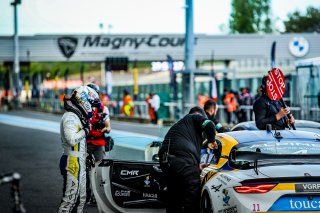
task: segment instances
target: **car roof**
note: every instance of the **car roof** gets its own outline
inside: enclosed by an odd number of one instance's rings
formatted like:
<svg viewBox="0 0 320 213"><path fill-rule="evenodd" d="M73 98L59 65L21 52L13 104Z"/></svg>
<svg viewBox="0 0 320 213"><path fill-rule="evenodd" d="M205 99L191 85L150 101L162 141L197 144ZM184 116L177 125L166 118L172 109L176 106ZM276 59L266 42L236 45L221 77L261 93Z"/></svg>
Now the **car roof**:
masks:
<svg viewBox="0 0 320 213"><path fill-rule="evenodd" d="M255 121L249 121L245 122L242 122L236 125L232 128L232 130L238 127L243 127L248 130L258 130L258 128L256 126Z"/></svg>
<svg viewBox="0 0 320 213"><path fill-rule="evenodd" d="M314 121L302 120L296 120L295 122L296 126L300 127L311 128L316 128L320 129L320 123Z"/></svg>
<svg viewBox="0 0 320 213"><path fill-rule="evenodd" d="M300 129L300 127L302 131L304 129L302 128L315 129L320 129L320 123L314 121L302 120L295 120L295 126ZM246 122L242 122L234 126L232 129L234 129L238 127L243 127L248 130L258 130L258 128L256 126L255 121L248 121Z"/></svg>
<svg viewBox="0 0 320 213"><path fill-rule="evenodd" d="M266 141L271 140L269 141L274 141L275 139L274 135L275 131L273 129L270 133L265 130L244 130L242 131L234 131L224 133L232 137L239 143L255 142L262 141ZM295 139L296 140L318 140L320 144L320 135L315 133L303 131L293 130L280 130L282 131L278 131L284 139L289 140Z"/></svg>

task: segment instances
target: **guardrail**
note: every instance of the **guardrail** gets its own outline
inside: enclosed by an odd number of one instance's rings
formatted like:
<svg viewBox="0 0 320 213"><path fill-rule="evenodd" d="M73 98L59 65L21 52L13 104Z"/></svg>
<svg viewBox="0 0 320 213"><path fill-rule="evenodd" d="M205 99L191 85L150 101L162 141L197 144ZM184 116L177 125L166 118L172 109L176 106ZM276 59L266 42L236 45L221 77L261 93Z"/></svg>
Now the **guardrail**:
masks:
<svg viewBox="0 0 320 213"><path fill-rule="evenodd" d="M31 99L21 104L23 108L35 109L41 111L49 112L54 113L61 113L64 111L63 106L60 100L56 99Z"/></svg>
<svg viewBox="0 0 320 213"><path fill-rule="evenodd" d="M63 113L63 106L59 99L31 99L27 102L21 104L23 107L32 109L54 113ZM188 112L191 107L195 105L186 103L182 110L182 104L171 102L165 102L160 105L167 108L169 113L167 117L160 119L175 121L184 115L184 112ZM316 121L320 122L320 108L314 107L308 110L304 110L300 107L291 107L291 111L295 118L296 119L303 119ZM149 120L148 107L147 103L143 101L135 101L134 114L132 118ZM237 114L241 111L245 113L248 120L254 120L253 110L253 106L240 106L235 113L236 122L238 122ZM126 116L120 113L120 107L119 103L112 101L109 105L110 116L122 117ZM218 105L219 110L217 116L221 123L227 123L227 115L225 111L226 107L223 105Z"/></svg>

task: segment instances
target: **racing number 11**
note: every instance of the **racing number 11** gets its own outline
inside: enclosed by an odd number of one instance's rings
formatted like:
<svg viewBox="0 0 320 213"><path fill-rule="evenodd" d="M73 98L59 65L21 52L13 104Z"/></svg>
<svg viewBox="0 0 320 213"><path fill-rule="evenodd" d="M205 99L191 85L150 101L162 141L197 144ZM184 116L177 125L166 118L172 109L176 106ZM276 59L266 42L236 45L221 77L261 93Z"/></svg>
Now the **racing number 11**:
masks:
<svg viewBox="0 0 320 213"><path fill-rule="evenodd" d="M260 209L260 204L253 204L253 211L258 211L259 213Z"/></svg>

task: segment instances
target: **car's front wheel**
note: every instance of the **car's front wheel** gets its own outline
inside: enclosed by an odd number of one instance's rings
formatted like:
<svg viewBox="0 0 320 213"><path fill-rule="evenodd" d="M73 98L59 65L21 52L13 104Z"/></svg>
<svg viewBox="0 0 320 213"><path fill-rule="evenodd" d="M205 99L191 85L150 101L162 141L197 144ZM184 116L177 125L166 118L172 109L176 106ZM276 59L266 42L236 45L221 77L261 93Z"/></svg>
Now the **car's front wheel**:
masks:
<svg viewBox="0 0 320 213"><path fill-rule="evenodd" d="M211 200L209 195L207 191L205 189L201 197L201 201L200 205L201 211L199 212L204 213L213 213L213 209Z"/></svg>

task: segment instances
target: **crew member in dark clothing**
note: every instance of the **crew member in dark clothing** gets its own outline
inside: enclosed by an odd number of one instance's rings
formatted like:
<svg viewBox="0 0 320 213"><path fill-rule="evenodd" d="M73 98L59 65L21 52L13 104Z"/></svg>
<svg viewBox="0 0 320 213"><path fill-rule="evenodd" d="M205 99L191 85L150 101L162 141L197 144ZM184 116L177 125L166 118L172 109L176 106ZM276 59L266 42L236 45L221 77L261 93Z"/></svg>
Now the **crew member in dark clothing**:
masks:
<svg viewBox="0 0 320 213"><path fill-rule="evenodd" d="M254 103L253 108L255 115L255 121L257 128L261 130L265 130L267 124L271 124L273 129L282 130L286 128L290 128L288 124L294 124L295 121L293 116L288 120L287 116L290 112L290 108L289 107L283 108L281 102L279 101L274 101L269 98L266 90L267 76L263 76L261 88L262 94Z"/></svg>
<svg viewBox="0 0 320 213"><path fill-rule="evenodd" d="M216 119L216 115L218 110L218 106L217 106L216 102L210 99L206 101L204 105L204 110L209 120L210 120L215 124L215 128L218 133L228 132L228 129L224 128L220 122Z"/></svg>
<svg viewBox="0 0 320 213"><path fill-rule="evenodd" d="M212 149L217 149L217 144L215 141L215 128L214 123L207 118L205 112L199 107L195 107L190 110L189 114L181 119L170 128L164 139L162 146L159 151L160 165L167 182L168 194L168 198L167 213L198 213L200 208L200 172L203 167L200 163L200 155L202 144L204 140L202 132L205 132L207 137L207 146Z"/></svg>

